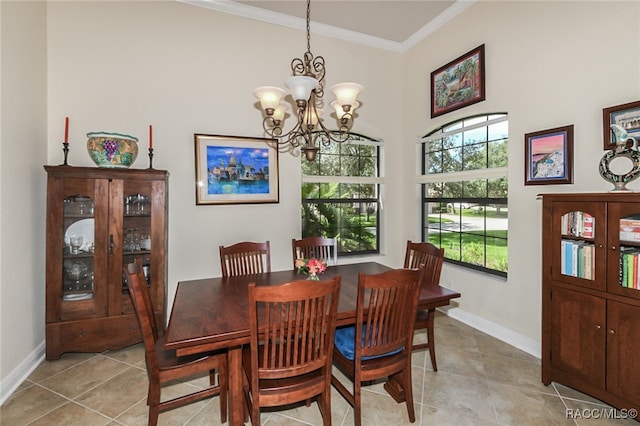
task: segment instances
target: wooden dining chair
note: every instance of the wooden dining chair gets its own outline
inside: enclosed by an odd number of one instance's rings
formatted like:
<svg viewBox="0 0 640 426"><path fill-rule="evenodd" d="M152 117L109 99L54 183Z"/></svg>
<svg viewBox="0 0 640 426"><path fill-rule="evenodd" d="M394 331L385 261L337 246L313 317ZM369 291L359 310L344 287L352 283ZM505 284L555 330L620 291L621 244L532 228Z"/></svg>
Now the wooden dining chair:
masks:
<svg viewBox="0 0 640 426"><path fill-rule="evenodd" d="M399 269L372 275L359 273L356 319L356 325L336 329L333 359L334 364L353 382L353 393L333 375L331 381L335 388L354 408L354 420L356 426L361 426L361 385L365 382L388 377L400 390L397 400L406 402L409 419L411 423L415 422L415 416L412 391L411 360L413 332L419 292L422 269ZM388 381L385 387L390 394L395 395L390 390Z"/></svg>
<svg viewBox="0 0 640 426"><path fill-rule="evenodd" d="M444 248L439 248L432 244L427 242L423 243L415 243L409 240L407 243L404 265L405 268L418 268L419 265L424 265L423 281L422 286L439 286L440 278L444 257ZM437 371L437 365L435 349L434 330L435 308L425 310L417 310L416 317L415 330L427 329L427 342L420 344L414 344L412 350L417 350L428 349L433 371Z"/></svg>
<svg viewBox="0 0 640 426"><path fill-rule="evenodd" d="M149 407L148 424L152 426L157 424L159 413L214 396L219 394L221 422L225 423L227 419L228 372L226 352L221 351L204 353L181 357L176 356L175 351L168 351L164 349L164 337L158 337L158 327L156 323L151 301L139 259L134 263L130 263L123 268L127 278L128 287L142 332L145 351L145 358L149 385L148 388L147 403ZM192 377L208 372L211 386L203 390L161 402L161 389L163 385L174 380ZM218 369L218 385L214 378Z"/></svg>
<svg viewBox="0 0 640 426"><path fill-rule="evenodd" d="M301 239L292 239L292 249L294 269L295 269L295 263L297 259L309 259L313 258L324 261L328 267L337 265L337 239L313 236L311 237L305 237Z"/></svg>
<svg viewBox="0 0 640 426"><path fill-rule="evenodd" d="M264 242L240 242L227 247L219 246L222 271L222 277L245 275L249 275L267 272L271 272L270 245L270 241Z"/></svg>
<svg viewBox="0 0 640 426"><path fill-rule="evenodd" d="M246 405L253 425L260 425L260 408L281 406L303 401L309 405L312 399L317 397L324 426L331 425L331 376L333 343L341 277L337 275L330 280L311 283L307 280L295 281L275 286L260 286L250 283L248 288L249 300L250 346L243 348L243 386Z"/></svg>

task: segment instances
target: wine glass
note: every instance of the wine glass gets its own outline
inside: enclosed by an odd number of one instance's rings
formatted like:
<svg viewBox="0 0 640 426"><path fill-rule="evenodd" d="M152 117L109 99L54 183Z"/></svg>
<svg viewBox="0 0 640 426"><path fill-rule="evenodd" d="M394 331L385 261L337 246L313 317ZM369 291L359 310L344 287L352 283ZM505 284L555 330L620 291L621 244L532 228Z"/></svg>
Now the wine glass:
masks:
<svg viewBox="0 0 640 426"><path fill-rule="evenodd" d="M81 236L70 236L69 240L71 248L71 253L74 254L78 254L83 243L83 237Z"/></svg>

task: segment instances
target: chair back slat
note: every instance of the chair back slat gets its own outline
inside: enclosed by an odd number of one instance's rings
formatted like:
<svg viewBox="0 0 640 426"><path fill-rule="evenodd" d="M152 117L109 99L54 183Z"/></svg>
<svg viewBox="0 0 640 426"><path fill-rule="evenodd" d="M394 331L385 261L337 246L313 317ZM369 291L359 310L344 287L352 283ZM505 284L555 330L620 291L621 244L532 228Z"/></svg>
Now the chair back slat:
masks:
<svg viewBox="0 0 640 426"><path fill-rule="evenodd" d="M356 330L356 336L362 336L360 345L356 344L356 358L375 356L395 351L410 350L422 272L421 269L400 269L373 275L359 274L359 281Z"/></svg>
<svg viewBox="0 0 640 426"><path fill-rule="evenodd" d="M296 259L315 259L322 260L328 266L333 266L337 265L337 241L335 238L313 237L306 237L301 239L292 239L292 249L294 269Z"/></svg>
<svg viewBox="0 0 640 426"><path fill-rule="evenodd" d="M424 265L424 270L423 285L432 286L439 286L445 250L427 242L423 243L415 243L409 240L407 246L405 255L404 268L409 268L414 269L419 267L420 265Z"/></svg>
<svg viewBox="0 0 640 426"><path fill-rule="evenodd" d="M257 286L250 284L249 289L251 340L251 350L256 352L252 359L253 366L257 374L251 376L257 379L278 379L296 376L326 367L333 348L333 341L340 283L340 275L330 280L311 283L307 280L296 281L276 286Z"/></svg>
<svg viewBox="0 0 640 426"><path fill-rule="evenodd" d="M271 272L270 247L269 241L264 242L241 242L227 247L219 246L222 271L222 277L248 275L257 274L267 272Z"/></svg>

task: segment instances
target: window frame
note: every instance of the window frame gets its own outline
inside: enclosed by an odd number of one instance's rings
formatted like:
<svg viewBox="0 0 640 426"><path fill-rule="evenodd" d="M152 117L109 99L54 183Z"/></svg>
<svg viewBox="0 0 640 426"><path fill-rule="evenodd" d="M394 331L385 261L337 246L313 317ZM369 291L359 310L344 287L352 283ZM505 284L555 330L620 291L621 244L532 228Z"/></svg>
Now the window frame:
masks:
<svg viewBox="0 0 640 426"><path fill-rule="evenodd" d="M423 242L429 241L430 230L435 228L441 247L442 243L443 222L439 221L437 227L431 226L428 218L430 214L428 210L432 204L459 204L459 206L473 204L481 206L483 225L482 229L475 233L463 230L464 218L461 207L458 214L460 219L460 227L454 231L458 233L459 247L455 257L447 257L447 247L445 247L445 262L497 276L507 277L507 272L487 267L487 240L495 238L504 241L508 257L508 187L504 197L489 197L489 180L494 179L504 179L508 185L508 166L465 170L463 158L461 162L461 171L433 173L428 173L427 149L430 142L439 140L452 135L480 128L487 128L491 125L503 122L508 123L508 114L503 112L478 114L460 118L440 126L419 139L421 158L421 174L417 180L421 187L421 238ZM485 190L486 197L470 196L450 197L443 193L438 196L428 196L428 185L436 183L459 183L472 182L477 180L485 180L487 185ZM506 226L507 233L505 237L491 236L487 227L487 208L490 204L503 206L507 209ZM482 265L463 261L463 240L471 236L482 237L484 252ZM508 150L509 137L508 133L502 138L491 139L487 137L484 141L486 153L486 166L490 165L490 153L489 144L494 141L504 140ZM484 120L464 127L464 122L476 119L486 116ZM442 215L442 205L437 209ZM461 143L460 147L466 146Z"/></svg>
<svg viewBox="0 0 640 426"><path fill-rule="evenodd" d="M375 220L375 249L371 250L361 250L353 252L341 250L340 236L338 236L338 256L342 257L377 254L381 253L380 252L382 196L384 180L383 173L381 166L383 163L384 144L382 140L373 138L362 134L352 132L349 140L339 144L342 145L359 145L374 146L376 154L376 162L375 164L376 176L352 176L334 175L304 174L304 166L301 172L301 189L306 183L321 184L327 183L348 184L363 184L375 186L375 196L366 198L305 198L301 197L301 211L305 204L342 204L365 203L376 203ZM305 221L303 216L301 219L301 233L303 237L308 236L305 232ZM322 145L314 163L322 161ZM307 160L302 156L300 161L304 162ZM351 137L357 139L351 141Z"/></svg>

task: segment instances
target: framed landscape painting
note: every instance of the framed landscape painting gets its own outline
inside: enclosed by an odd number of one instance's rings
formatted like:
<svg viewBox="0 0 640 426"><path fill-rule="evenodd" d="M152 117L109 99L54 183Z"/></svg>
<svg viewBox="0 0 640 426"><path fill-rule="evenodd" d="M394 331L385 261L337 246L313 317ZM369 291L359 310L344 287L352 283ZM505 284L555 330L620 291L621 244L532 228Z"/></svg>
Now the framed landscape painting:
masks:
<svg viewBox="0 0 640 426"><path fill-rule="evenodd" d="M278 150L270 144L271 139L195 134L196 205L263 203L279 203Z"/></svg>
<svg viewBox="0 0 640 426"><path fill-rule="evenodd" d="M485 73L484 44L459 57L431 73L431 118L439 116L481 101L485 100Z"/></svg>
<svg viewBox="0 0 640 426"><path fill-rule="evenodd" d="M569 125L552 129L529 133L525 134L525 185L564 184L573 184L573 125Z"/></svg>

